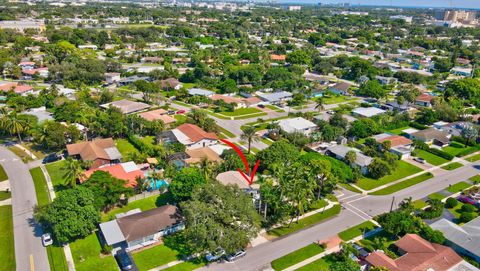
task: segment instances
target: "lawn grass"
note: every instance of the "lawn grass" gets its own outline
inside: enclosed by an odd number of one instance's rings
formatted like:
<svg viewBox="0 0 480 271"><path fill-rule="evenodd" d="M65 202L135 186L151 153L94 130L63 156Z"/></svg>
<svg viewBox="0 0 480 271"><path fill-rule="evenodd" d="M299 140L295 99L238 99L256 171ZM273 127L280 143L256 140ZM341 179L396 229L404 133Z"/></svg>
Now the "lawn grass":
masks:
<svg viewBox="0 0 480 271"><path fill-rule="evenodd" d="M11 151L17 156L25 163L28 162L33 161L33 160L30 155L29 155L26 153L21 149L15 146L8 146L10 147L6 147Z"/></svg>
<svg viewBox="0 0 480 271"><path fill-rule="evenodd" d="M449 160L433 154L424 150L419 149L417 152L417 156L426 160L428 163L436 166L449 162Z"/></svg>
<svg viewBox="0 0 480 271"><path fill-rule="evenodd" d="M50 270L55 271L66 271L68 270L68 266L64 252L63 247L53 246L55 245L51 245L46 248L47 252L47 254L50 266Z"/></svg>
<svg viewBox="0 0 480 271"><path fill-rule="evenodd" d="M376 191L372 193L368 193L371 195L388 195L406 188L417 184L429 179L433 177L434 176L430 173L426 173L413 178L411 178L393 185L387 187Z"/></svg>
<svg viewBox="0 0 480 271"><path fill-rule="evenodd" d="M398 166L392 174L383 177L377 180L370 178L362 178L355 184L361 188L365 190L370 190L375 188L403 178L422 171L421 169L407 162L401 160L398 162Z"/></svg>
<svg viewBox="0 0 480 271"><path fill-rule="evenodd" d="M348 183L339 183L339 185L348 190L356 193L362 193L362 191L361 191L350 184Z"/></svg>
<svg viewBox="0 0 480 271"><path fill-rule="evenodd" d="M98 238L96 233L92 233L84 239L80 239L70 243L70 246L74 261L76 270L81 271L101 270L103 271L107 270L116 271L118 270L118 266L114 258L111 254L109 255L101 255L101 246Z"/></svg>
<svg viewBox="0 0 480 271"><path fill-rule="evenodd" d="M440 193L436 192L437 193L433 193L428 196L429 199L434 200L436 199L441 200L445 198L446 196Z"/></svg>
<svg viewBox="0 0 480 271"><path fill-rule="evenodd" d="M348 241L354 238L372 230L376 228L377 226L373 223L370 221L365 221L365 222L345 230L337 234L344 241Z"/></svg>
<svg viewBox="0 0 480 271"><path fill-rule="evenodd" d="M453 155L454 156L456 156L460 153L467 150L474 149L476 148L474 147L457 147L449 145L441 149L443 150L443 151ZM460 142L459 144L461 144Z"/></svg>
<svg viewBox="0 0 480 271"><path fill-rule="evenodd" d="M429 205L424 201L422 200L417 200L413 202L413 205L415 209L421 209Z"/></svg>
<svg viewBox="0 0 480 271"><path fill-rule="evenodd" d="M11 193L10 191L6 192L8 191L0 191L0 201L1 201L11 198Z"/></svg>
<svg viewBox="0 0 480 271"><path fill-rule="evenodd" d="M249 108L240 108L236 109L233 111L226 111L218 112L218 114L221 114L225 116L240 116L252 114L261 113L262 111L256 108L252 107L247 107Z"/></svg>
<svg viewBox="0 0 480 271"><path fill-rule="evenodd" d="M172 249L164 245L158 245L138 252L132 253L133 258L137 266L140 271L146 271L151 269L157 267L164 265L170 262L175 261L179 259L179 252Z"/></svg>
<svg viewBox="0 0 480 271"><path fill-rule="evenodd" d="M462 182L457 183L450 186L447 190L448 191L452 193L456 193L464 190L470 187L472 185L468 183L462 181Z"/></svg>
<svg viewBox="0 0 480 271"><path fill-rule="evenodd" d="M328 255L324 257L295 270L298 271L328 271L330 270L329 266L336 260L334 259L333 259L332 255Z"/></svg>
<svg viewBox="0 0 480 271"><path fill-rule="evenodd" d="M461 209L464 204L460 202L458 202L458 203L455 207L447 209L451 212L449 213L452 213L455 217L457 219L459 219L461 214Z"/></svg>
<svg viewBox="0 0 480 271"><path fill-rule="evenodd" d="M12 205L6 205L4 206L0 206L0 253L0 271L11 271L15 270L15 258L14 245L13 224Z"/></svg>
<svg viewBox="0 0 480 271"><path fill-rule="evenodd" d="M132 153L139 153L139 151L126 139L116 139L115 141L117 149L118 149L121 154L125 159L131 156Z"/></svg>
<svg viewBox="0 0 480 271"><path fill-rule="evenodd" d="M401 131L411 128L408 126L403 126L405 127L401 127L396 129L388 130L387 132L398 135L400 135L404 132Z"/></svg>
<svg viewBox="0 0 480 271"><path fill-rule="evenodd" d="M288 254L271 262L271 265L274 270L278 271L283 270L291 266L303 261L307 259L323 252L324 250L320 245L313 243L309 245Z"/></svg>
<svg viewBox="0 0 480 271"><path fill-rule="evenodd" d="M269 139L265 138L263 138L262 136L261 141L267 145L272 145L273 143L273 141Z"/></svg>
<svg viewBox="0 0 480 271"><path fill-rule="evenodd" d="M182 106L190 108L191 107L192 107L194 106L180 101L175 100L173 101L172 102L172 103Z"/></svg>
<svg viewBox="0 0 480 271"><path fill-rule="evenodd" d="M265 116L268 114L264 112L259 113L250 115L239 116L233 118L236 120L247 119L253 118L257 118L260 117Z"/></svg>
<svg viewBox="0 0 480 271"><path fill-rule="evenodd" d="M173 200L170 193L166 193L158 196L153 196L138 200L132 202L125 206L121 207L117 207L113 209L107 213L101 213L101 220L104 222L109 221L115 219L116 214L122 213L138 208L144 211L148 210L173 202Z"/></svg>
<svg viewBox="0 0 480 271"><path fill-rule="evenodd" d="M480 175L475 175L477 176L474 176L468 179L470 180L475 183L475 184L480 183Z"/></svg>
<svg viewBox="0 0 480 271"><path fill-rule="evenodd" d="M182 114L176 114L177 115L174 115L175 120L176 118L176 124L180 125L185 123L187 120L187 116L186 116Z"/></svg>
<svg viewBox="0 0 480 271"><path fill-rule="evenodd" d="M465 159L466 160L470 162L475 162L479 160L480 160L480 154L477 154L470 157Z"/></svg>
<svg viewBox="0 0 480 271"><path fill-rule="evenodd" d="M217 125L217 126L221 133L222 133L228 137L229 138L233 138L236 136L231 132L229 131L224 128Z"/></svg>
<svg viewBox="0 0 480 271"><path fill-rule="evenodd" d="M55 191L59 191L65 189L66 187L64 176L66 171L63 168L65 164L65 160L60 161L48 164L45 166L52 182Z"/></svg>
<svg viewBox="0 0 480 271"><path fill-rule="evenodd" d="M273 229L268 231L269 234L277 237L286 235L316 224L322 221L332 217L340 213L341 207L337 204L323 212L317 213L313 215L300 219L297 223L296 221L291 223L290 227L287 225Z"/></svg>
<svg viewBox="0 0 480 271"><path fill-rule="evenodd" d="M7 180L8 178L8 177L3 167L0 164L0 182L3 181Z"/></svg>
<svg viewBox="0 0 480 271"><path fill-rule="evenodd" d="M447 165L442 167L442 169L449 170L453 170L459 168L463 166L464 165L458 162L454 162L452 163L451 163Z"/></svg>
<svg viewBox="0 0 480 271"><path fill-rule="evenodd" d="M342 95L330 95L328 96L324 96L323 99L322 98L324 104L331 104L340 103L352 100L356 100L356 99Z"/></svg>
<svg viewBox="0 0 480 271"><path fill-rule="evenodd" d="M30 170L30 173L32 177L37 197L37 203L40 207L45 205L49 203L50 202L50 198L46 181L45 177L40 167L37 167Z"/></svg>
<svg viewBox="0 0 480 271"><path fill-rule="evenodd" d="M205 261L202 260L197 258L197 259L184 262L165 269L162 269L162 271L190 271L198 269L206 265Z"/></svg>

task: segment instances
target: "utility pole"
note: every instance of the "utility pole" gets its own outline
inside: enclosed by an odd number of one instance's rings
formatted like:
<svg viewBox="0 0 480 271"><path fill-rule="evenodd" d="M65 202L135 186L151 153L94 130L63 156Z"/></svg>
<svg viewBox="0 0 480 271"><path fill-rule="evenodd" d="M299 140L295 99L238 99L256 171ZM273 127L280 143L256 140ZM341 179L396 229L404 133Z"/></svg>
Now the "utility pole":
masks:
<svg viewBox="0 0 480 271"><path fill-rule="evenodd" d="M390 210L390 212L392 212L395 200L395 196L393 196L392 199Z"/></svg>

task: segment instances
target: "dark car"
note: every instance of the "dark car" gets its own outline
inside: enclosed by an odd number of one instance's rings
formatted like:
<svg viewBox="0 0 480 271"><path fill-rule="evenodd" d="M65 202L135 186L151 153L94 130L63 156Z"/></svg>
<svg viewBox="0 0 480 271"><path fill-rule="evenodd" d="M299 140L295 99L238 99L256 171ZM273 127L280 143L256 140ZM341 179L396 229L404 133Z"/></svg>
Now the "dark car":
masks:
<svg viewBox="0 0 480 271"><path fill-rule="evenodd" d="M467 196L461 196L456 199L460 201L460 202L468 204L475 205L477 204L477 202L471 198Z"/></svg>
<svg viewBox="0 0 480 271"><path fill-rule="evenodd" d="M133 270L133 263L130 257L127 253L123 251L119 251L115 256L116 259L119 266L121 270L127 271L129 270Z"/></svg>
<svg viewBox="0 0 480 271"><path fill-rule="evenodd" d="M47 155L43 160L43 162L44 164L54 162L62 159L62 156L55 153L54 153Z"/></svg>

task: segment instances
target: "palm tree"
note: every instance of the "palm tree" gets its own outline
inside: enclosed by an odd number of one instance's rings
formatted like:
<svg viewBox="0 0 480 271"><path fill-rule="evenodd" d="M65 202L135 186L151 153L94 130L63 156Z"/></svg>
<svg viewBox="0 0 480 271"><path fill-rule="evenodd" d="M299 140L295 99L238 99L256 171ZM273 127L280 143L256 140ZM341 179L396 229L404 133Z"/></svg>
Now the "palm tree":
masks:
<svg viewBox="0 0 480 271"><path fill-rule="evenodd" d="M21 134L22 133L27 129L27 125L26 121L19 118L18 119L18 114L14 111L10 113L7 113L6 110L2 110L2 119L1 123L2 127L1 128L6 130L7 132L8 130L11 135L16 134L18 137L20 142L22 141Z"/></svg>
<svg viewBox="0 0 480 271"><path fill-rule="evenodd" d="M260 138L256 135L256 131L254 126L248 126L247 128L243 129L243 132L241 136L240 137L242 140L246 140L248 143L248 154L250 154L251 146L252 141L258 141L259 139Z"/></svg>
<svg viewBox="0 0 480 271"><path fill-rule="evenodd" d="M316 99L316 102L315 109L319 109L321 111L325 109L324 104L324 102L323 97L320 97Z"/></svg>
<svg viewBox="0 0 480 271"><path fill-rule="evenodd" d="M205 180L209 180L213 175L213 173L214 171L212 162L210 161L205 157L203 157L199 163L199 167L202 169L205 179Z"/></svg>
<svg viewBox="0 0 480 271"><path fill-rule="evenodd" d="M69 157L65 160L65 164L62 168L65 172L63 176L65 180L67 185L74 187L79 179L81 179L85 176L80 162L70 157Z"/></svg>

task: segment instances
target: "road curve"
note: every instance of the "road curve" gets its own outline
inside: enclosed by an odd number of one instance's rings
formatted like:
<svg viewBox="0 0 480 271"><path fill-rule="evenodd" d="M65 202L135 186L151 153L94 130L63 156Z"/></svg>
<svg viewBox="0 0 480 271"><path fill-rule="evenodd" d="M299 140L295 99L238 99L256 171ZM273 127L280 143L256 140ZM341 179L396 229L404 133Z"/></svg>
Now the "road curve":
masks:
<svg viewBox="0 0 480 271"><path fill-rule="evenodd" d="M3 146L0 146L0 163L5 170L9 178L12 195L13 223L14 229L14 238L16 265L16 270L20 271L37 270L39 271L50 270L48 259L46 251L41 242L41 228L35 222L33 218L33 207L37 204L37 200L33 180L29 172L28 166L22 162L19 158Z"/></svg>

